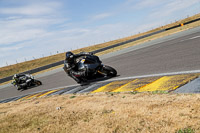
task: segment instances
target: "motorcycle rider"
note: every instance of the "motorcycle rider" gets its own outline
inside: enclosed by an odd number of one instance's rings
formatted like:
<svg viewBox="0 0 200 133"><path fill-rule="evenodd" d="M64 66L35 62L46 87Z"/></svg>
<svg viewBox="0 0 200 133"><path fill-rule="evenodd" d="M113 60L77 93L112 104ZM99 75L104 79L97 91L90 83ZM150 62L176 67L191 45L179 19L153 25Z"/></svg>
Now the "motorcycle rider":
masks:
<svg viewBox="0 0 200 133"><path fill-rule="evenodd" d="M15 86L21 84L23 81L28 79L32 77L28 74L25 74L21 73L19 74L14 74L12 84Z"/></svg>
<svg viewBox="0 0 200 133"><path fill-rule="evenodd" d="M73 54L73 53L69 51L67 52L66 53L66 57L64 61L64 68L63 66L64 71L78 83L86 82L87 80L82 77L87 76L87 70L79 71L78 69L77 62L78 64L77 59L82 57L85 56L91 56L94 54L91 52L82 52L78 54Z"/></svg>

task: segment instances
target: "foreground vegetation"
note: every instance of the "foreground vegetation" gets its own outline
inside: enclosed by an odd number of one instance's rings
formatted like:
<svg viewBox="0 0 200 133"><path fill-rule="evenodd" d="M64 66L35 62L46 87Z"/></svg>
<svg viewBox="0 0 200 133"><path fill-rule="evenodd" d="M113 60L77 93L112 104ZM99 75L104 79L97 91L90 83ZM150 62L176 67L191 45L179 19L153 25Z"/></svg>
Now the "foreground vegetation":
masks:
<svg viewBox="0 0 200 133"><path fill-rule="evenodd" d="M68 95L55 96L30 100L0 104L0 133L22 133L33 132L38 133L42 132L55 133L55 132L62 133L68 132L69 133L79 133L84 132L91 133L100 132L105 133L109 132L116 133L130 132L139 133L160 133L164 132L169 133L189 133L200 132L200 115L199 117L200 109L200 95L196 94L171 94L159 92L147 93L125 92L127 93L102 93L90 94Z"/></svg>
<svg viewBox="0 0 200 133"><path fill-rule="evenodd" d="M60 61L64 59L64 53L60 53L55 55L42 58L21 63L0 68L0 78L6 77L11 75L29 70L46 65ZM184 23L195 19L198 18L200 18L200 14L197 14L197 15L181 20L165 26L162 26L160 27L144 33L142 33L128 37L108 42L107 42L100 44L75 50L73 50L74 53L78 53L82 51L88 51L86 52L92 51L109 46L117 43L132 39L146 34L154 32L159 30L168 28L178 24ZM117 50L135 45L151 40L165 36L171 34L175 33L179 31L185 30L189 28L195 27L200 25L200 22L197 22L184 26L168 31L149 37L145 38L135 42L129 43L125 45L99 53L97 54L99 55L103 54Z"/></svg>

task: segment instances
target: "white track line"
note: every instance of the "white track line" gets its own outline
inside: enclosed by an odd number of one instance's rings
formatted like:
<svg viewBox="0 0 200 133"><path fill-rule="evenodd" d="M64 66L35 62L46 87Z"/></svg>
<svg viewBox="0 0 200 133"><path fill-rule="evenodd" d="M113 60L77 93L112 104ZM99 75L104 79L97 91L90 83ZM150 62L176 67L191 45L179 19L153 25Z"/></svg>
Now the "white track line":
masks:
<svg viewBox="0 0 200 133"><path fill-rule="evenodd" d="M197 36L189 38L190 39L195 39L200 37L200 36Z"/></svg>
<svg viewBox="0 0 200 133"><path fill-rule="evenodd" d="M194 39L199 38L200 38L200 36L196 36L194 37L193 37L179 41L180 42L181 42Z"/></svg>

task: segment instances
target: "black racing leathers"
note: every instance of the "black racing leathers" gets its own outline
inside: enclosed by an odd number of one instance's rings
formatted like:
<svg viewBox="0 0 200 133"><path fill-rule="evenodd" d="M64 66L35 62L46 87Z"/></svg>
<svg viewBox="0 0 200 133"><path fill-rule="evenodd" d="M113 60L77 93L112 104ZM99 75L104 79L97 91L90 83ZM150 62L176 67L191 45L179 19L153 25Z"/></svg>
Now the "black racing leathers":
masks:
<svg viewBox="0 0 200 133"><path fill-rule="evenodd" d="M13 77L12 85L13 83L13 85L17 85L21 84L25 81L31 77L27 74L18 74L18 76L17 77Z"/></svg>
<svg viewBox="0 0 200 133"><path fill-rule="evenodd" d="M78 83L82 83L80 82L85 79L81 78L88 75L87 74L86 70L79 71L78 68L76 60L81 57L84 56L93 55L93 53L87 52L81 52L81 53L73 55L73 60L69 62L70 61L65 60L64 63L64 68L63 66L64 71Z"/></svg>

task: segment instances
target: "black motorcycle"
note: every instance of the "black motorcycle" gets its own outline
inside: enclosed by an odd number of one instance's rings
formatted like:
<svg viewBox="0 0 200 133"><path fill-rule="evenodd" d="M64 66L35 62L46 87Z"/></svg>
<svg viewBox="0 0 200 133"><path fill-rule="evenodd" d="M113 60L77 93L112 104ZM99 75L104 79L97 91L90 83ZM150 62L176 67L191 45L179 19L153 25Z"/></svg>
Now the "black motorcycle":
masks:
<svg viewBox="0 0 200 133"><path fill-rule="evenodd" d="M28 88L37 86L42 85L42 82L38 80L34 79L34 77L32 75L28 74L25 75L27 76L20 77L19 81L20 79L19 83L16 83L16 81L13 81L12 83L17 89L18 90L24 90Z"/></svg>
<svg viewBox="0 0 200 133"><path fill-rule="evenodd" d="M80 77L80 80L84 81L83 82L88 80L92 80L103 77L109 78L111 77L115 77L117 75L117 71L113 68L109 66L105 65L102 64L102 63L97 56L93 55L87 55L89 56L85 56L79 59L77 63L78 65L78 70L81 71L86 70L86 76L82 77Z"/></svg>

